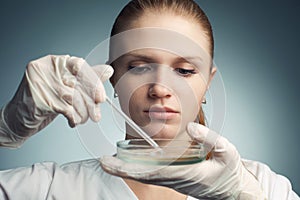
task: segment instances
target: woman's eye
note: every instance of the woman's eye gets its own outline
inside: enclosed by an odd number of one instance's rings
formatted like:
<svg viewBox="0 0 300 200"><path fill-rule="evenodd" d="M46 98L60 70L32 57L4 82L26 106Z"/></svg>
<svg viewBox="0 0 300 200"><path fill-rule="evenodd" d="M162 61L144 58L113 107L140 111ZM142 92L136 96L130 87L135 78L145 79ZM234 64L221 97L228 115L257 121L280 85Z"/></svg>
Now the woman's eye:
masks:
<svg viewBox="0 0 300 200"><path fill-rule="evenodd" d="M192 74L196 74L197 73L195 69L188 69L180 68L176 68L175 71L180 75L187 77L187 76L191 76Z"/></svg>
<svg viewBox="0 0 300 200"><path fill-rule="evenodd" d="M133 73L136 74L142 74L152 70L151 66L149 65L144 65L138 66L130 65L129 67L128 65L128 70Z"/></svg>

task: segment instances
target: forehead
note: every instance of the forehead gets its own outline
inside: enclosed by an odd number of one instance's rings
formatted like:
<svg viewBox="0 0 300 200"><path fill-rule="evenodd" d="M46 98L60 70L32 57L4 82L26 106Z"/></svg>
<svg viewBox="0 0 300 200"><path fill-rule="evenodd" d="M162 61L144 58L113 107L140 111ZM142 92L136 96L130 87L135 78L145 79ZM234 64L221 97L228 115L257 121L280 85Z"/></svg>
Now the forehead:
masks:
<svg viewBox="0 0 300 200"><path fill-rule="evenodd" d="M114 36L110 40L110 46L109 63L113 62L120 57L126 55L130 54L133 52L139 52L143 50L144 54L150 53L148 55L161 51L168 52L177 56L177 57L188 58L199 57L205 63L211 63L211 57L203 47L196 42L185 35L171 30L160 28L154 27L147 27L141 28L131 29L127 31L122 32ZM158 51L153 51L156 49Z"/></svg>
<svg viewBox="0 0 300 200"><path fill-rule="evenodd" d="M203 29L202 25L191 16L185 16L176 14L170 11L158 12L157 10L156 12L152 10L153 11L145 11L143 15L136 20L131 23L130 28L157 28L173 31L179 34L183 35L196 43L201 46L205 50L209 50L210 42L207 36L207 31Z"/></svg>

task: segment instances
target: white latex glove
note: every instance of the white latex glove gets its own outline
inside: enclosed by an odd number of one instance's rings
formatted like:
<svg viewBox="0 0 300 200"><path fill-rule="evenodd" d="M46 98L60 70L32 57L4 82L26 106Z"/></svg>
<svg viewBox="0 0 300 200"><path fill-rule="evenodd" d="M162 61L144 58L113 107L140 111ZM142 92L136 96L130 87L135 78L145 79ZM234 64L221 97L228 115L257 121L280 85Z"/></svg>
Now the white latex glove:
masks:
<svg viewBox="0 0 300 200"><path fill-rule="evenodd" d="M257 180L243 165L239 154L235 147L226 139L222 136L216 137L216 133L210 130L206 127L195 123L190 123L188 126L188 132L193 139L200 143L205 143L206 147L210 149L213 148L209 159L196 164L171 166L164 166L144 165L125 162L115 157L105 157L100 160L102 168L108 173L122 177L136 180L145 183L169 187L181 193L192 196L198 199L235 199L248 200L253 199L258 200L265 199L263 193ZM211 140L208 138L217 138L217 140Z"/></svg>
<svg viewBox="0 0 300 200"><path fill-rule="evenodd" d="M21 83L14 97L6 106L3 111L4 119L12 134L22 137L27 137L39 131L47 125L59 114L63 114L67 119L70 126L72 127L85 122L90 118L95 121L100 120L100 108L99 103L105 101L105 91L102 82L110 78L113 73L112 67L108 65L102 65L90 67L84 59L67 55L59 56L53 55L49 55L30 62L27 67Z"/></svg>

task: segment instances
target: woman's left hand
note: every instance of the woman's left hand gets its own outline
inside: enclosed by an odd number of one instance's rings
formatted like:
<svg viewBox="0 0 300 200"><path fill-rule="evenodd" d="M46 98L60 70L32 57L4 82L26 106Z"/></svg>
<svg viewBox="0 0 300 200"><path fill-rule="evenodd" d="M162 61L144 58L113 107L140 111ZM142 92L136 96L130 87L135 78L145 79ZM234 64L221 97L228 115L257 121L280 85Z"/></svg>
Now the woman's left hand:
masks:
<svg viewBox="0 0 300 200"><path fill-rule="evenodd" d="M225 138L219 135L215 137L217 134L201 124L191 123L188 126L188 132L193 139L200 143L205 143L206 147L211 148L211 155L209 159L196 164L171 166L163 166L145 165L125 162L115 157L111 156L104 157L100 160L102 168L107 172L114 175L139 181L145 183L169 187L181 193L192 196L199 199L244 199L242 200L254 199L258 200L265 199L264 195L259 183L254 176L246 169L241 161L241 157L235 147ZM217 138L210 141L208 138Z"/></svg>

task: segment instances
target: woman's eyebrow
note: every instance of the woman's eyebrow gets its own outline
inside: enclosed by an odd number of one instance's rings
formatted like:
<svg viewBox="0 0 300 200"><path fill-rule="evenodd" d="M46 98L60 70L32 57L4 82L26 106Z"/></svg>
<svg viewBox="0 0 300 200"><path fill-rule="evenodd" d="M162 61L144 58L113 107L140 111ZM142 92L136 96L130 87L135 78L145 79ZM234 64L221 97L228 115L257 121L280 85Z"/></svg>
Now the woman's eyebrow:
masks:
<svg viewBox="0 0 300 200"><path fill-rule="evenodd" d="M198 56L189 56L185 57L179 57L175 60L178 62L191 62L191 61L195 62L196 61L197 62L202 61L202 58Z"/></svg>
<svg viewBox="0 0 300 200"><path fill-rule="evenodd" d="M155 58L152 57L148 55L137 53L129 53L122 56L125 58L132 58L154 63L156 61ZM191 56L181 57L179 56L175 58L175 62L202 62L202 58L199 56Z"/></svg>
<svg viewBox="0 0 300 200"><path fill-rule="evenodd" d="M133 58L142 60L146 61L153 62L155 59L150 56L142 54L133 53L129 53L127 54L126 54L123 56L124 58L133 57Z"/></svg>

